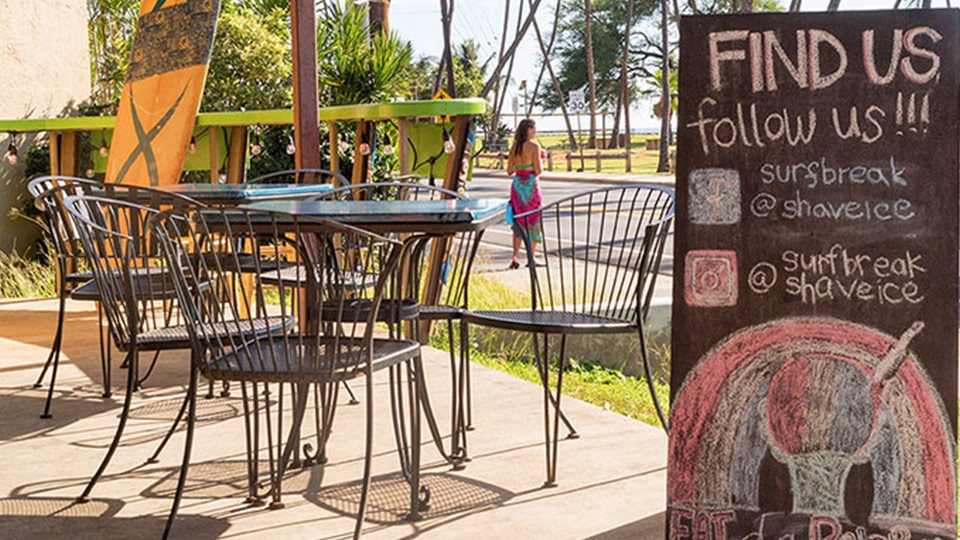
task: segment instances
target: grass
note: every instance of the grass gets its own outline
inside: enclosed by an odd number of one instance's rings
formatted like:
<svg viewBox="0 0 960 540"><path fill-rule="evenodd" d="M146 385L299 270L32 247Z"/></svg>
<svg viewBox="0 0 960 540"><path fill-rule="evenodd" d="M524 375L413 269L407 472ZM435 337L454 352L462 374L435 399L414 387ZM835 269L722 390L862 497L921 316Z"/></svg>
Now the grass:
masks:
<svg viewBox="0 0 960 540"><path fill-rule="evenodd" d="M656 136L634 134L631 139L632 145L631 155L632 173L637 174L656 174L669 175L673 173L658 173L657 168L659 157L659 152L645 149L646 140L656 138ZM558 173L567 171L566 155L569 151L566 135L541 135L537 138L542 145L553 153L553 170ZM624 174L626 166L625 160L619 159L606 159L601 161L601 173ZM585 172L596 172L596 150L584 150L584 160L583 164ZM486 168L496 168L500 165L497 159L484 158L479 160L480 166ZM576 171L581 168L579 153L572 156L572 171ZM624 153L623 149L600 150L602 155L620 155ZM548 164L544 162L544 168Z"/></svg>
<svg viewBox="0 0 960 540"><path fill-rule="evenodd" d="M578 361L569 358L563 378L563 394L588 402L608 410L659 427L659 422L647 384L644 380L629 376L591 360ZM526 335L515 341L498 347L488 343L471 342L471 359L480 364L539 385L541 380L531 347L532 343ZM481 275L475 275L470 281L471 309L513 309L529 306L529 301L522 293ZM441 350L449 351L447 324L438 324L431 336L430 345ZM669 386L655 380L655 389L660 403L666 408L669 402ZM557 373L555 363L549 374L550 385L555 385Z"/></svg>
<svg viewBox="0 0 960 540"><path fill-rule="evenodd" d="M30 258L21 254L15 249L8 254L0 250L0 298L47 298L56 296L56 272L54 263L50 262L54 252L53 246L46 240L42 248L47 256L36 258Z"/></svg>

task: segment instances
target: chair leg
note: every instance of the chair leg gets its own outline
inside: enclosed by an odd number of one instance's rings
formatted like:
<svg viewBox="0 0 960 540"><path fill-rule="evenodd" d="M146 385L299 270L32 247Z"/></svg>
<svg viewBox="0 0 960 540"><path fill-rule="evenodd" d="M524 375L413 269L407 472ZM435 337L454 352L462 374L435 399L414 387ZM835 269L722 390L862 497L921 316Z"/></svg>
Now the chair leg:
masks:
<svg viewBox="0 0 960 540"><path fill-rule="evenodd" d="M534 350L544 392L544 415L546 466L547 478L543 487L556 487L559 430L562 416L561 407L562 386L566 339L565 335L561 335L560 353L557 357L557 382L555 391L551 391L549 381L549 349L547 343L548 335L543 335L544 344L542 350L539 345L539 336L534 333Z"/></svg>
<svg viewBox="0 0 960 540"><path fill-rule="evenodd" d="M176 417L173 423L165 435L162 441L153 454L146 461L147 464L157 463L160 454L163 450L176 430L184 415L193 396L188 392L185 397Z"/></svg>
<svg viewBox="0 0 960 540"><path fill-rule="evenodd" d="M100 351L102 377L103 379L103 390L102 397L106 399L112 397L112 389L111 372L112 360L111 337L110 326L108 321L106 333L104 332L103 317L103 312L101 303L97 301L98 321L98 331Z"/></svg>
<svg viewBox="0 0 960 540"><path fill-rule="evenodd" d="M342 384L345 390L347 391L349 398L348 404L352 405L356 405L360 403L356 397L348 381L344 380L346 381L342 381Z"/></svg>
<svg viewBox="0 0 960 540"><path fill-rule="evenodd" d="M354 540L358 540L361 535L367 505L371 479L372 466L374 414L372 394L373 390L372 373L367 372L365 378L366 402L365 421L366 425L365 442L364 470L361 488L361 494L353 537Z"/></svg>
<svg viewBox="0 0 960 540"><path fill-rule="evenodd" d="M196 419L196 400L198 371L195 364L191 368L190 380L187 393L188 393L187 401L189 404L187 416L187 430L184 448L184 453L174 499L166 524L162 538L166 540L168 539L183 496L188 471L194 436Z"/></svg>
<svg viewBox="0 0 960 540"><path fill-rule="evenodd" d="M50 352L38 378L34 384L34 388L38 388L42 386L43 380L48 370L53 364L59 360L62 334L65 317L65 308L66 298L65 283L61 276L59 282L59 309L57 326L51 348ZM62 277L63 271L61 267L61 275Z"/></svg>
<svg viewBox="0 0 960 540"><path fill-rule="evenodd" d="M276 476L273 481L272 498L270 509L279 509L284 507L281 499L283 477L294 453L299 445L299 433L309 396L308 383L299 383L293 387L291 393L294 409L294 416L290 428L290 433L282 453L277 456L279 460L276 469ZM278 408L278 414L283 415L282 403Z"/></svg>
<svg viewBox="0 0 960 540"><path fill-rule="evenodd" d="M83 492L77 499L78 503L86 502L90 493L110 462L119 444L127 421L132 399L134 385L136 384L136 370L132 368L137 364L137 352L136 348L132 348L127 355L127 359L131 365L131 369L127 369L127 388L118 426L111 444L99 467L87 485Z"/></svg>
<svg viewBox="0 0 960 540"><path fill-rule="evenodd" d="M428 488L420 485L421 437L421 403L420 396L425 393L423 386L423 367L419 353L411 366L408 362L408 376L412 381L414 388L410 393L410 418L411 440L409 465L410 469L410 512L406 519L410 521L418 521L422 519L421 512L429 510L429 504L430 492ZM420 492L424 491L424 500L420 499Z"/></svg>

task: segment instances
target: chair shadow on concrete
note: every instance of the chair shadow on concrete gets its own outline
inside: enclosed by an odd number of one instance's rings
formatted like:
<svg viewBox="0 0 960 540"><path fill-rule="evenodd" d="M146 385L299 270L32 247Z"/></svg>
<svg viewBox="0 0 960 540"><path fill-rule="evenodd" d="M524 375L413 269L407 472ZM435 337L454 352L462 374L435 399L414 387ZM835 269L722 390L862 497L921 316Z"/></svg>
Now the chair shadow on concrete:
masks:
<svg viewBox="0 0 960 540"><path fill-rule="evenodd" d="M0 444L29 437L34 438L43 436L74 423L81 419L103 413L115 407L112 401L100 399L77 399L70 397L64 397L64 404L68 404L51 419L40 419L38 416L43 407L45 399L45 391L23 390L6 388L0 390L3 415L0 424Z"/></svg>
<svg viewBox="0 0 960 540"><path fill-rule="evenodd" d="M421 477L421 484L430 490L429 509L422 512L422 519L429 520L446 516L471 514L486 509L501 506L515 495L511 492L490 484L448 473L423 473ZM398 524L405 521L410 508L409 485L401 474L389 474L372 478L366 518L367 523L382 525ZM349 516L355 515L359 504L361 489L360 480L317 488L313 482L304 495L308 501L334 513Z"/></svg>
<svg viewBox="0 0 960 540"><path fill-rule="evenodd" d="M82 504L76 504L73 498L39 498L0 498L0 529L4 538L67 538L80 540L85 539L126 538L158 538L162 532L167 516L117 516L124 504L121 500L111 499L98 499ZM195 516L183 516L178 523L178 535L195 540L215 539L221 536L229 527L228 521L209 517Z"/></svg>
<svg viewBox="0 0 960 540"><path fill-rule="evenodd" d="M631 540L651 538L663 538L665 529L666 516L665 512L660 512L617 528L589 537L584 540Z"/></svg>

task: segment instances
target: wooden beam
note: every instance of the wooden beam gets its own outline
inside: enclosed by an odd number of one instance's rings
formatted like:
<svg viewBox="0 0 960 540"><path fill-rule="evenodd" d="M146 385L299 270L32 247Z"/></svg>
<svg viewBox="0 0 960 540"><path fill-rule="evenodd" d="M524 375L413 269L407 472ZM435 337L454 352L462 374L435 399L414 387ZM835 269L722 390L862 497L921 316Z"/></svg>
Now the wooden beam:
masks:
<svg viewBox="0 0 960 540"><path fill-rule="evenodd" d="M351 181L354 185L367 182L367 175L369 160L369 154L365 156L361 154L360 147L370 130L370 123L363 120L357 122L354 152L354 158Z"/></svg>
<svg viewBox="0 0 960 540"><path fill-rule="evenodd" d="M241 183L244 178L247 143L247 126L232 126L230 134L230 143L228 153L227 183Z"/></svg>
<svg viewBox="0 0 960 540"><path fill-rule="evenodd" d="M395 141L395 149L398 153L399 171L400 175L406 175L411 173L410 169L409 148L408 142L409 132L409 124L407 118L400 118L398 121L398 132L397 141Z"/></svg>
<svg viewBox="0 0 960 540"><path fill-rule="evenodd" d="M219 128L215 127L208 127L207 131L209 142L209 155L210 177L210 183L215 184L219 183L219 170L220 162L219 157L218 132Z"/></svg>
<svg viewBox="0 0 960 540"><path fill-rule="evenodd" d="M60 175L60 153L59 149L60 147L59 143L60 133L59 131L50 131L48 134L50 157L49 155L50 163L50 174L55 176Z"/></svg>
<svg viewBox="0 0 960 540"><path fill-rule="evenodd" d="M60 166L59 170L61 175L74 177L78 176L77 171L77 158L79 153L77 132L71 130L62 133L60 144Z"/></svg>
<svg viewBox="0 0 960 540"><path fill-rule="evenodd" d="M337 121L329 121L328 124L329 142L330 148L330 170L334 172L340 172L339 143L339 127Z"/></svg>
<svg viewBox="0 0 960 540"><path fill-rule="evenodd" d="M317 68L316 17L316 0L291 0L291 18L293 61L294 142L296 147L295 163L297 168L320 168L319 133L319 122L317 113L319 106ZM318 181L313 175L308 175L309 183Z"/></svg>

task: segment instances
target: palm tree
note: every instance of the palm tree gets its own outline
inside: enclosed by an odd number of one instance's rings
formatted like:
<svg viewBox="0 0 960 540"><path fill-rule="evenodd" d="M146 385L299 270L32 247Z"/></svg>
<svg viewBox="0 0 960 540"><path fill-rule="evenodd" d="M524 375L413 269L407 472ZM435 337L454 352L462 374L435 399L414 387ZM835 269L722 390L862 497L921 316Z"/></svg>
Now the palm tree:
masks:
<svg viewBox="0 0 960 540"><path fill-rule="evenodd" d="M590 120L589 135L587 145L588 148L596 148L596 95L595 72L592 37L591 35L592 5L592 0L584 0L585 16L584 26L586 51L587 77L589 93L589 106Z"/></svg>

